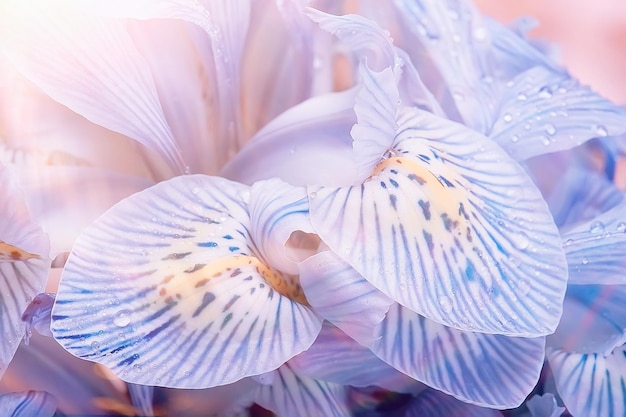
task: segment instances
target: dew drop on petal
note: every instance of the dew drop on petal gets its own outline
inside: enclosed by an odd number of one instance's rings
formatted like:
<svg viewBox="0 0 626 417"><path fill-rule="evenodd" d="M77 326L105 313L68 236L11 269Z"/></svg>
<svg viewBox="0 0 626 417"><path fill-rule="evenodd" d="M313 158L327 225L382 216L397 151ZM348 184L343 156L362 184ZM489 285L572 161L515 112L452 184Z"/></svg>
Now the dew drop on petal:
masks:
<svg viewBox="0 0 626 417"><path fill-rule="evenodd" d="M100 343L96 341L92 342L91 345L92 349L97 350L100 348Z"/></svg>
<svg viewBox="0 0 626 417"><path fill-rule="evenodd" d="M538 91L538 95L540 98L547 99L552 97L552 92L550 88L546 86L544 86Z"/></svg>
<svg viewBox="0 0 626 417"><path fill-rule="evenodd" d="M531 283L528 279L523 279L518 282L517 287L517 293L522 296L528 294L530 291L531 287Z"/></svg>
<svg viewBox="0 0 626 417"><path fill-rule="evenodd" d="M118 326L119 327L125 327L129 325L130 323L130 312L127 310L120 310L115 316L113 320L114 325Z"/></svg>
<svg viewBox="0 0 626 417"><path fill-rule="evenodd" d="M620 222L617 226L617 231L622 233L626 232L626 222Z"/></svg>
<svg viewBox="0 0 626 417"><path fill-rule="evenodd" d="M519 137L518 135L514 135L511 137L511 141L515 143L517 143L519 141Z"/></svg>
<svg viewBox="0 0 626 417"><path fill-rule="evenodd" d="M449 313L452 309L452 302L450 298L446 296L442 296L439 300L439 303L442 309L445 313Z"/></svg>
<svg viewBox="0 0 626 417"><path fill-rule="evenodd" d="M583 257L582 259L582 263L583 265L587 265L589 263L589 259L587 257Z"/></svg>
<svg viewBox="0 0 626 417"><path fill-rule="evenodd" d="M565 246L570 246L573 242L573 240L572 239L568 239L565 243Z"/></svg>
<svg viewBox="0 0 626 417"><path fill-rule="evenodd" d="M595 234L602 233L605 231L605 226L602 222L598 221L595 221L591 223L590 228L590 232Z"/></svg>
<svg viewBox="0 0 626 417"><path fill-rule="evenodd" d="M552 136L553 135L556 133L556 127L552 124L547 124L545 127L545 131L547 134Z"/></svg>
<svg viewBox="0 0 626 417"><path fill-rule="evenodd" d="M317 193L315 192L311 192L309 196L311 199L315 199L317 197Z"/></svg>
<svg viewBox="0 0 626 417"><path fill-rule="evenodd" d="M513 118L511 114L509 113L507 113L503 115L503 120L508 123L509 122L511 122Z"/></svg>
<svg viewBox="0 0 626 417"><path fill-rule="evenodd" d="M522 232L518 232L520 233L516 233L513 237L513 243L515 247L522 250L527 249L530 243L529 239L526 233Z"/></svg>
<svg viewBox="0 0 626 417"><path fill-rule="evenodd" d="M527 98L526 94L522 93L519 93L517 96L517 100L519 101L523 101L527 100Z"/></svg>
<svg viewBox="0 0 626 417"><path fill-rule="evenodd" d="M543 145L545 146L549 146L551 142L550 140L551 139L546 136L542 136L541 139Z"/></svg>
<svg viewBox="0 0 626 417"><path fill-rule="evenodd" d="M604 137L608 136L608 133L607 128L601 125L597 125L596 128L595 134L599 136L597 137Z"/></svg>

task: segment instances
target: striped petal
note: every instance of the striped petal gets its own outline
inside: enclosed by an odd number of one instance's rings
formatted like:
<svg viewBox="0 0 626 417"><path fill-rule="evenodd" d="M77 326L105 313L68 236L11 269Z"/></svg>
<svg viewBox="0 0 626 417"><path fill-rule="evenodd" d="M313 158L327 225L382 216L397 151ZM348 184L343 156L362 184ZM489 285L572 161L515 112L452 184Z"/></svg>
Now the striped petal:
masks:
<svg viewBox="0 0 626 417"><path fill-rule="evenodd" d="M600 354L587 354L571 353L557 349L548 348L546 354L555 377L557 390L568 411L574 416L620 417L626 415L626 348L622 346L606 357Z"/></svg>
<svg viewBox="0 0 626 417"><path fill-rule="evenodd" d="M51 312L55 299L55 295L50 293L41 293L34 297L22 315L22 320L26 325L26 336L25 341L27 342L31 332L30 328L34 328L41 335L52 337L50 329L51 319Z"/></svg>
<svg viewBox="0 0 626 417"><path fill-rule="evenodd" d="M56 414L57 406L57 400L49 393L41 391L30 391L23 393L15 393L0 395L0 414L4 416L19 417L51 417Z"/></svg>
<svg viewBox="0 0 626 417"><path fill-rule="evenodd" d="M626 285L569 285L565 299L563 316L555 332L547 337L548 345L554 348L574 353L597 353L608 355L616 348L626 343L626 312L624 308L626 304Z"/></svg>
<svg viewBox="0 0 626 417"><path fill-rule="evenodd" d="M128 389L131 399L133 406L139 412L141 416L149 417L154 416L153 404L154 392L154 387L150 386L133 384L127 384Z"/></svg>
<svg viewBox="0 0 626 417"><path fill-rule="evenodd" d="M427 390L412 401L410 405L405 412L404 417L421 417L425 416L432 417L499 417L503 415L498 411L469 404L460 401L439 391L433 390Z"/></svg>
<svg viewBox="0 0 626 417"><path fill-rule="evenodd" d="M516 407L522 402L537 383L544 358L545 338L517 338L460 331L441 325L416 314L396 304L392 306L385 320L379 327L381 338L370 346L371 350L382 359L398 370L434 388L449 394L463 401L481 406L503 409Z"/></svg>
<svg viewBox="0 0 626 417"><path fill-rule="evenodd" d="M437 322L464 330L532 337L552 333L558 322L566 286L567 272L560 236L544 199L524 170L499 147L487 138L462 126L415 109L403 109L398 115L396 133L386 159L381 159L367 180L358 187L308 187L312 224L319 236L331 249L378 289L399 303ZM383 83L373 82L365 85L380 89Z"/></svg>
<svg viewBox="0 0 626 417"><path fill-rule="evenodd" d="M569 149L579 145L592 138L620 135L626 132L626 110L601 97L565 73L554 71L543 66L536 66L520 74L507 85L500 106L500 113L488 135L517 160L523 160L539 155Z"/></svg>
<svg viewBox="0 0 626 417"><path fill-rule="evenodd" d="M348 388L341 385L315 380L299 373L287 363L277 370L278 374L272 384L260 387L255 396L255 401L263 407L280 416L314 416L337 417L347 417L351 415L347 405Z"/></svg>
<svg viewBox="0 0 626 417"><path fill-rule="evenodd" d="M21 4L7 1L0 10L1 21L0 46L23 75L43 90L49 96L95 123L130 137L158 152L175 172L182 173L186 167L163 114L154 82L147 63L135 46L122 20L101 18L83 12L69 3L58 5L43 0Z"/></svg>
<svg viewBox="0 0 626 417"><path fill-rule="evenodd" d="M624 273L626 269L626 199L622 199L620 203L608 211L593 218L579 225L563 234L563 241L570 273L570 284L600 284L604 285L617 284L626 284Z"/></svg>
<svg viewBox="0 0 626 417"><path fill-rule="evenodd" d="M312 344L321 327L320 320L306 307L288 297L297 298L284 283L292 280L262 262L250 233L250 222L247 207L250 196L249 187L218 178L203 176L183 176L164 182L122 201L99 219L79 237L65 267L53 312L52 331L55 337L71 354L106 365L127 382L181 388L204 388L231 383L245 377L271 371Z"/></svg>
<svg viewBox="0 0 626 417"><path fill-rule="evenodd" d="M48 257L49 247L48 239L39 226L34 223L21 191L16 185L16 181L9 169L0 166L0 219L0 287L0 339L4 342L0 343L0 376L4 373L25 333L25 326L21 319L22 314L30 302L36 295L44 290L50 265Z"/></svg>
<svg viewBox="0 0 626 417"><path fill-rule="evenodd" d="M377 337L375 327L381 323L393 301L377 290L343 260L330 251L324 251L310 257L299 264L300 270L300 281L308 302L320 316L336 325L352 338L363 344L368 344Z"/></svg>

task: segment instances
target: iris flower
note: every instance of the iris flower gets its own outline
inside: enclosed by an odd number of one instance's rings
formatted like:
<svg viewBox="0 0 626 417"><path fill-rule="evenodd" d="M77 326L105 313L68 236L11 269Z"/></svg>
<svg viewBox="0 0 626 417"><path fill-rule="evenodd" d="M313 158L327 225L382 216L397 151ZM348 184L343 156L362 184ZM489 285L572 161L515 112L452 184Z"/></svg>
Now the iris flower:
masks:
<svg viewBox="0 0 626 417"><path fill-rule="evenodd" d="M64 267L50 319L53 338L71 354L103 365L129 384L134 401L149 412L153 386L181 389L215 389L223 385L240 395L240 407L255 402L281 415L350 415L349 386L375 385L415 395L419 381L437 390L417 394L406 415L440 404L469 403L468 410L498 416L496 410L520 406L538 381L549 336L548 356L557 376L557 387L568 407L570 387L558 378L566 373L558 337L568 325L568 297L590 305L575 285L597 283L597 269L575 282L576 257L619 258L618 244L607 247L586 236L600 226L619 230L621 206L592 219L579 218L570 230L550 203L556 193L530 159L575 147L592 138L615 136L626 133L626 112L579 84L516 33L481 17L468 2L396 1L392 3L360 2L360 15L332 15L294 1L162 1L3 3L0 47L17 70L50 97L93 122L143 144L140 155L157 184L121 200L81 232ZM284 35L286 43L268 43L259 59L259 38ZM607 336L606 350L623 345L621 329ZM331 353L347 358L332 369L319 370ZM624 265L616 260L608 266L612 286ZM321 1L310 4L331 12L338 7ZM366 376L357 371L364 364L376 372ZM296 68L278 58L285 54L293 58ZM571 401L573 413L590 410ZM339 80L351 87L337 93ZM163 41L172 55L164 61Z"/></svg>

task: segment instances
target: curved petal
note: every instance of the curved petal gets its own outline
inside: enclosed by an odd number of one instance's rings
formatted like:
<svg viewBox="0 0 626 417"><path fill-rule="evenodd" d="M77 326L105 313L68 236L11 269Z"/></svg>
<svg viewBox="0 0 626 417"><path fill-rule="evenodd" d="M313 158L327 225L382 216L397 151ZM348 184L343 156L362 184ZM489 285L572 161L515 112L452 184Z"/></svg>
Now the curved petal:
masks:
<svg viewBox="0 0 626 417"><path fill-rule="evenodd" d="M133 406L142 416L149 417L154 416L154 411L152 406L154 395L154 387L150 386L133 384L127 384L128 389L131 399Z"/></svg>
<svg viewBox="0 0 626 417"><path fill-rule="evenodd" d="M517 338L459 331L436 323L396 304L391 307L387 317L379 327L381 337L370 346L371 350L382 359L398 370L434 388L449 394L463 401L477 405L501 409L518 407L537 383L544 359L545 338Z"/></svg>
<svg viewBox="0 0 626 417"><path fill-rule="evenodd" d="M334 324L353 339L365 345L371 343L377 336L375 329L381 323L393 301L377 290L370 284L356 271L331 251L324 251L310 257L299 264L300 272L300 282L308 302L319 315Z"/></svg>
<svg viewBox="0 0 626 417"><path fill-rule="evenodd" d="M599 353L607 356L617 347L626 343L626 312L623 307L626 303L626 285L569 285L565 298L563 316L554 334L548 336L548 345L553 348L560 349L573 353Z"/></svg>
<svg viewBox="0 0 626 417"><path fill-rule="evenodd" d="M449 417L453 416L472 417L500 417L503 415L498 411L469 404L460 401L439 391L433 390L427 390L411 402L404 415L406 417L420 417L424 416L433 417Z"/></svg>
<svg viewBox="0 0 626 417"><path fill-rule="evenodd" d="M286 273L294 275L298 275L298 262L307 256L309 252L315 253L317 240L313 239L311 248L287 247L288 242L295 232L313 233L312 227L309 219L308 201L305 188L295 187L275 178L253 184L250 191L250 207L251 233L255 238L258 250L268 264Z"/></svg>
<svg viewBox="0 0 626 417"><path fill-rule="evenodd" d="M249 187L218 178L203 176L183 176L162 183L122 201L89 227L77 241L65 267L53 312L52 333L71 354L106 365L128 382L182 388L203 388L230 383L245 377L271 371L310 346L321 329L320 320L308 308L289 298L298 296L284 287L283 277L260 261L250 234L248 212Z"/></svg>
<svg viewBox="0 0 626 417"><path fill-rule="evenodd" d="M311 217L314 229L325 243L373 285L394 300L416 312L440 323L464 330L532 337L552 333L558 323L567 280L567 270L560 236L544 199L524 170L499 147L487 138L462 126L416 109L405 109L398 115L396 133L387 159L383 159L362 185L349 187L308 187ZM380 88L380 83L372 83L373 87ZM375 120L379 125L387 122Z"/></svg>
<svg viewBox="0 0 626 417"><path fill-rule="evenodd" d="M419 383L393 368L374 355L370 350L357 343L336 327L329 325L324 325L314 344L306 351L291 359L289 363L291 368L314 379L326 381L341 385L348 385L356 387L378 386L392 391L412 393Z"/></svg>
<svg viewBox="0 0 626 417"><path fill-rule="evenodd" d="M570 272L570 284L626 284L624 273L626 269L626 199L622 198L622 202L610 210L583 223L563 234L563 241Z"/></svg>
<svg viewBox="0 0 626 417"><path fill-rule="evenodd" d="M23 198L22 190L17 187L15 179L8 168L0 166L0 218L0 283L0 336L3 341L0 345L0 376L4 373L25 333L25 325L21 320L22 314L30 302L36 295L44 290L50 266L48 239L39 226L33 222L28 208Z"/></svg>
<svg viewBox="0 0 626 417"><path fill-rule="evenodd" d="M56 414L57 404L57 400L50 393L39 391L30 391L23 393L16 393L0 395L0 414L5 416L20 417L51 417Z"/></svg>
<svg viewBox="0 0 626 417"><path fill-rule="evenodd" d="M626 132L626 110L614 104L581 85L567 74L551 70L542 66L536 66L520 74L508 84L501 100L499 114L488 135L517 160L523 160L537 155L569 149L579 145L592 138L620 135Z"/></svg>
<svg viewBox="0 0 626 417"><path fill-rule="evenodd" d="M625 415L626 411L626 348L622 346L606 357L600 354L587 354L571 353L557 349L547 348L546 353L555 377L557 390L564 404L570 413L575 416L590 416L617 417Z"/></svg>
<svg viewBox="0 0 626 417"><path fill-rule="evenodd" d="M25 343L28 344L28 339L31 333L31 328L36 329L38 333L44 336L52 337L52 334L50 330L51 320L51 312L55 298L55 295L50 293L41 293L34 297L22 315L21 319L26 325Z"/></svg>
<svg viewBox="0 0 626 417"><path fill-rule="evenodd" d="M23 74L53 98L93 122L130 137L157 151L172 168L181 173L187 169L164 117L155 86L147 64L135 46L121 20L107 19L89 15L68 4L54 6L51 2L36 1L22 4L11 2L5 4L0 13L2 25L0 46Z"/></svg>
<svg viewBox="0 0 626 417"><path fill-rule="evenodd" d="M555 396L552 394L548 393L543 395L535 395L529 399L526 403L532 417L560 417L566 408L558 406Z"/></svg>
<svg viewBox="0 0 626 417"><path fill-rule="evenodd" d="M263 407L281 416L313 416L346 417L350 416L347 399L348 391L347 387L312 379L299 373L288 363L277 369L278 374L274 381L271 385L261 386L255 396L255 401Z"/></svg>
<svg viewBox="0 0 626 417"><path fill-rule="evenodd" d="M277 177L293 185L322 184L352 184L356 182L357 170L352 157L352 139L349 134L355 120L353 109L355 92L350 90L342 93L333 93L313 98L295 106L279 116L262 129L223 169L220 175L227 178L248 184L259 180Z"/></svg>

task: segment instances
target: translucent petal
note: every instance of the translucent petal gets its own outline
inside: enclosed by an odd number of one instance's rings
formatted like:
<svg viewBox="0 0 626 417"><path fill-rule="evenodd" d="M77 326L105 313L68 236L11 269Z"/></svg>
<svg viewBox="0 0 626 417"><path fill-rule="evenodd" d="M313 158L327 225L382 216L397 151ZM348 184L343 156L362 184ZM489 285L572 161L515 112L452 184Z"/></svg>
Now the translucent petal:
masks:
<svg viewBox="0 0 626 417"><path fill-rule="evenodd" d="M368 349L357 343L336 327L325 324L313 345L306 351L291 359L289 363L292 369L312 378L342 385L349 385L357 387L365 387L373 385L397 392L412 392L413 387L421 384L399 372L381 360Z"/></svg>
<svg viewBox="0 0 626 417"><path fill-rule="evenodd" d="M626 285L569 285L565 299L562 319L554 334L548 336L548 343L550 347L576 353L597 353L608 355L617 347L626 343L626 312L623 307L626 303Z"/></svg>
<svg viewBox="0 0 626 417"><path fill-rule="evenodd" d="M39 226L33 222L31 215L25 202L21 190L16 185L15 179L9 169L0 166L0 219L0 284L0 339L4 342L0 343L0 376L4 373L25 333L25 325L21 320L22 314L33 297L44 290L50 265L48 257L49 249L48 239Z"/></svg>
<svg viewBox="0 0 626 417"><path fill-rule="evenodd" d="M495 144L483 136L464 127L414 109L405 109L399 118L396 137L388 159L381 161L369 178L360 186L334 188L308 187L312 222L315 230L326 244L377 288L399 303L437 322L464 330L524 336L536 336L551 333L557 326L566 284L567 272L560 236L542 196L523 169Z"/></svg>
<svg viewBox="0 0 626 417"><path fill-rule="evenodd" d="M49 393L41 391L30 391L22 393L15 393L0 395L0 414L5 416L20 417L51 417L55 415L57 408L57 400Z"/></svg>
<svg viewBox="0 0 626 417"><path fill-rule="evenodd" d="M263 407L280 416L313 416L346 417L350 416L347 403L347 387L312 379L297 372L288 363L278 368L278 376L273 384L260 387L255 397L255 401Z"/></svg>
<svg viewBox="0 0 626 417"><path fill-rule="evenodd" d="M127 382L182 388L203 388L230 383L245 377L270 371L310 346L321 329L320 320L306 307L283 294L297 298L284 283L289 279L262 263L249 234L250 227L247 209L249 187L218 178L203 176L184 176L160 183L121 202L94 223L77 241L64 270L53 312L52 331L55 337L71 354L104 364Z"/></svg>
<svg viewBox="0 0 626 417"><path fill-rule="evenodd" d="M626 349L622 346L606 357L600 354L585 354L571 353L557 349L548 348L546 352L550 364L555 376L557 390L567 409L573 416L589 416L618 417L626 414Z"/></svg>
<svg viewBox="0 0 626 417"><path fill-rule="evenodd" d="M626 132L626 110L601 97L565 73L557 72L541 66L536 66L522 73L510 82L503 96L498 116L488 136L499 144L516 160L523 160L537 155L569 149L579 145L592 138L618 135Z"/></svg>
<svg viewBox="0 0 626 417"><path fill-rule="evenodd" d="M127 384L128 389L131 399L133 406L142 416L154 416L153 406L152 406L154 394L154 387L150 386L133 384Z"/></svg>
<svg viewBox="0 0 626 417"><path fill-rule="evenodd" d="M501 413L495 410L480 407L462 402L439 391L433 390L427 390L411 402L404 415L406 417L420 417L424 416L433 417L449 417L453 416L466 417L502 417Z"/></svg>
<svg viewBox="0 0 626 417"><path fill-rule="evenodd" d="M517 338L460 331L441 325L416 314L398 305L390 307L386 320L379 326L381 338L370 346L375 354L398 370L434 388L449 394L463 401L478 405L501 409L516 407L523 401L536 384L543 364L545 338Z"/></svg>
<svg viewBox="0 0 626 417"><path fill-rule="evenodd" d="M375 330L376 326L381 323L393 301L377 290L349 265L331 251L324 251L312 256L300 263L300 282L309 303L320 316L336 325L352 338L366 345L377 337Z"/></svg>
<svg viewBox="0 0 626 417"><path fill-rule="evenodd" d="M352 184L356 182L357 170L352 157L352 139L349 132L355 121L353 109L355 92L351 90L345 92L329 94L313 98L295 106L279 116L262 129L223 169L220 175L227 178L248 184L259 180L277 177L293 185L321 184L328 185Z"/></svg>
<svg viewBox="0 0 626 417"><path fill-rule="evenodd" d="M626 269L626 200L623 201L608 211L580 224L562 235L570 273L569 284L626 284L624 273Z"/></svg>
<svg viewBox="0 0 626 417"><path fill-rule="evenodd" d="M31 332L31 328L34 328L40 335L52 337L50 329L51 321L51 312L55 298L55 295L50 293L41 293L34 297L23 313L21 319L26 325L26 333L25 341L28 341L28 338Z"/></svg>
<svg viewBox="0 0 626 417"><path fill-rule="evenodd" d="M535 395L529 399L526 403L532 417L560 417L566 409L563 407L559 407L556 400L555 395L548 393L543 395Z"/></svg>
<svg viewBox="0 0 626 417"><path fill-rule="evenodd" d="M450 89L453 99L466 124L483 133L487 132L492 123L492 113L497 99L494 69L494 60L492 55L490 35L479 13L470 2L463 1L443 2L436 0L421 0L417 1L397 0L395 4L406 25L428 52Z"/></svg>
<svg viewBox="0 0 626 417"><path fill-rule="evenodd" d="M21 6L11 2L1 9L2 29L0 46L22 73L53 98L93 122L130 137L157 151L173 169L180 173L184 172L185 166L163 114L154 83L148 67L133 43L122 21L91 16L70 6L56 7L51 3L38 1Z"/></svg>
<svg viewBox="0 0 626 417"><path fill-rule="evenodd" d="M257 243L257 248L268 264L286 273L294 275L298 274L298 262L317 250L318 239L312 239L313 247L287 247L288 242L294 233L301 232L310 234L313 230L308 215L308 202L306 191L303 187L294 187L277 178L269 180L257 182L251 188L250 206L251 232Z"/></svg>

